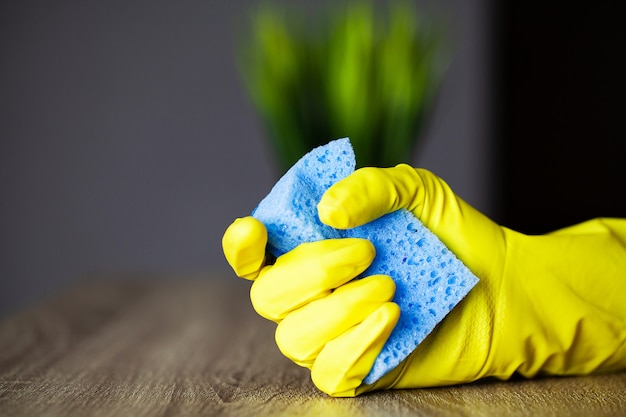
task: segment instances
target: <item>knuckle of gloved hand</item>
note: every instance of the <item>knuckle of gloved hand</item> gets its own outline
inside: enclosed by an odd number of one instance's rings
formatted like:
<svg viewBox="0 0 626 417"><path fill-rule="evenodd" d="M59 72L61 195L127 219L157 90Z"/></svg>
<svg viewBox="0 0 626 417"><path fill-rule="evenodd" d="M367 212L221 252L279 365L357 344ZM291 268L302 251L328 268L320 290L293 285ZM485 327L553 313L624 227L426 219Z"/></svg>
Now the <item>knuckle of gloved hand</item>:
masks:
<svg viewBox="0 0 626 417"><path fill-rule="evenodd" d="M434 189L437 186L441 186L441 180L435 174L428 170L423 168L414 168L413 171L414 177L413 175L414 180L420 187L424 187L430 190Z"/></svg>

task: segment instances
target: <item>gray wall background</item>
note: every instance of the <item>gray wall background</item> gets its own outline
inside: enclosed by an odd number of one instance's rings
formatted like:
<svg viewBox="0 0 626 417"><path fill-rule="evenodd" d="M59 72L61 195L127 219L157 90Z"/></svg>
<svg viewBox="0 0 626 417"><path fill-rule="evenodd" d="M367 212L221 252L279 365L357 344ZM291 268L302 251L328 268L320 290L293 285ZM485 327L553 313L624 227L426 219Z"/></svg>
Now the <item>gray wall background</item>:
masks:
<svg viewBox="0 0 626 417"><path fill-rule="evenodd" d="M276 180L271 154L262 130L240 84L233 57L235 38L253 1L226 2L193 0L55 1L23 0L0 3L0 314L6 314L71 283L96 276L123 279L135 276L179 278L208 275L225 279L231 274L221 252L221 234L235 217L248 214ZM435 2L443 6L458 44L430 125L413 162L444 177L461 196L488 214L493 213L490 131L491 48L488 6L485 0Z"/></svg>

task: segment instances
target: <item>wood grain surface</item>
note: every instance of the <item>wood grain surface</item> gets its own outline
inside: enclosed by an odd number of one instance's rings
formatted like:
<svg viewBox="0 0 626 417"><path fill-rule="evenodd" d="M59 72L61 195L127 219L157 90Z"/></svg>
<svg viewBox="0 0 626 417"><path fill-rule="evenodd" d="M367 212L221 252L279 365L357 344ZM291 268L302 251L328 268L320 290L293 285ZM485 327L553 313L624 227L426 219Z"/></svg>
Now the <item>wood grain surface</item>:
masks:
<svg viewBox="0 0 626 417"><path fill-rule="evenodd" d="M281 356L273 341L274 325L257 316L248 302L248 282L226 276L189 280L116 282L98 281L76 287L46 301L0 321L0 416L345 416L474 416L626 416L626 373L587 377L484 382L447 388L385 391L350 399L331 398L320 392L311 384L308 370L300 368Z"/></svg>

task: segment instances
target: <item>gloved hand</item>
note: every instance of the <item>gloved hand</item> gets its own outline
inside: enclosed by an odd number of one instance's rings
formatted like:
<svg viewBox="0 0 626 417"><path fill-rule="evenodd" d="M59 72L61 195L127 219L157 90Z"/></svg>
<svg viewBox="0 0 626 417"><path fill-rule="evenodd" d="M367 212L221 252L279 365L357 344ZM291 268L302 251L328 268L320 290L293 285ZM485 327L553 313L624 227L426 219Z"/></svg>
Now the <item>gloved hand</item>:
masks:
<svg viewBox="0 0 626 417"><path fill-rule="evenodd" d="M399 208L409 209L458 256L481 280L466 297L398 367L371 386L362 382L395 322L397 312L388 293L376 299L376 290L359 292L351 289L360 281L348 282L368 266L374 252L367 242L351 239L304 244L279 258L274 265L264 265L266 235L262 225L250 217L236 221L225 233L223 244L226 257L238 275L256 279L251 291L253 304L259 313L278 322L277 342L283 353L299 364L311 367L313 381L323 391L331 395L350 396L377 389L437 386L469 382L486 377L506 379L516 372L528 378L539 374L574 375L626 369L626 219L597 219L541 236L527 236L498 225L474 209L453 193L446 183L427 171L400 165L393 168L366 168L358 170L329 189L318 205L319 218L325 223L338 229L358 226ZM371 278L389 291L389 277L380 276ZM307 338L309 328L316 330Z"/></svg>
<svg viewBox="0 0 626 417"><path fill-rule="evenodd" d="M399 317L399 307L391 301L396 286L389 276L377 275L350 281L365 270L374 259L375 249L369 241L355 238L326 240L302 244L279 258L271 265L264 265L265 247L267 240L267 233L262 223L250 216L237 220L228 228L223 238L224 254L239 276L254 280L250 293L252 304L260 315L277 323L276 342L283 354L299 365L310 368L314 383L323 391L337 396L346 391L352 392L368 373Z"/></svg>

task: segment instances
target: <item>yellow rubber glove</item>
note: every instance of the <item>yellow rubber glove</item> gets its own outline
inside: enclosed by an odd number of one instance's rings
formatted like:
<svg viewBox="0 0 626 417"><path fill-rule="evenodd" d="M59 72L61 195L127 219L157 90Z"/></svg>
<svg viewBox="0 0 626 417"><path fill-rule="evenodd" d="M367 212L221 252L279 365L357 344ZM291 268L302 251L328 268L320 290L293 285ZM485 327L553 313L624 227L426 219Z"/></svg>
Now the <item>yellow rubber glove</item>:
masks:
<svg viewBox="0 0 626 417"><path fill-rule="evenodd" d="M318 206L320 220L336 228L350 228L366 223L388 212L401 208L409 209L432 231L479 277L480 281L468 295L402 364L371 386L362 385L357 379L368 363L365 359L357 365L359 372L342 371L352 376L350 380L341 377L336 389L325 385L325 378L333 373L333 364L357 351L370 353L375 357L383 341L354 339L354 344L344 344L333 352L333 358L320 354L314 359L314 367L325 369L323 381L313 381L324 391L332 395L350 396L377 389L426 387L464 383L487 377L505 379L516 373L529 377L540 374L573 375L626 369L626 219L597 219L542 236L527 236L497 225L454 194L445 182L427 171L400 165L391 169L367 168L358 170L329 189ZM259 265L264 264L260 257L264 241L240 238L253 234L241 233L238 238L228 239L226 234L224 246L227 257L237 272L238 266L254 258ZM299 327L325 324L313 316L299 321ZM255 247L258 254L248 257L239 255L245 247ZM299 277L303 271L294 262L291 267L292 276ZM321 269L334 276L334 268L332 262Z"/></svg>
<svg viewBox="0 0 626 417"><path fill-rule="evenodd" d="M224 254L238 276L254 280L250 293L252 304L260 315L277 323L276 342L282 353L296 363L311 369L312 381L323 391L332 395L354 395L354 391L368 373L400 315L399 307L391 301L395 291L395 284L388 276L377 275L351 281L370 265L375 255L375 249L369 241L355 238L327 240L303 244L281 256L271 265L264 265L267 233L262 223L250 216L237 220L228 228L223 237Z"/></svg>

